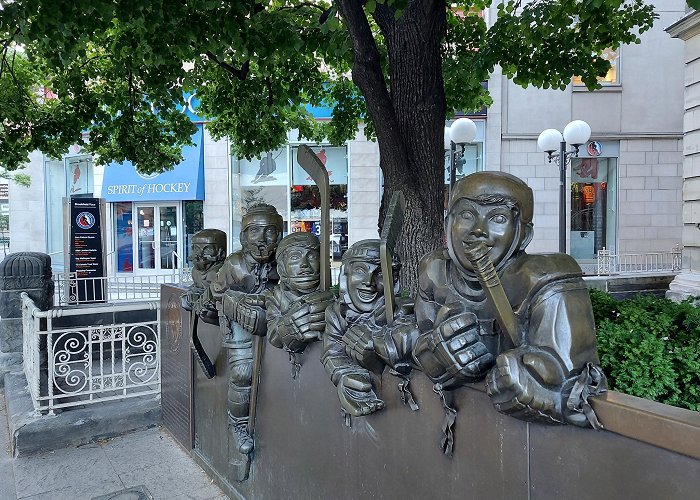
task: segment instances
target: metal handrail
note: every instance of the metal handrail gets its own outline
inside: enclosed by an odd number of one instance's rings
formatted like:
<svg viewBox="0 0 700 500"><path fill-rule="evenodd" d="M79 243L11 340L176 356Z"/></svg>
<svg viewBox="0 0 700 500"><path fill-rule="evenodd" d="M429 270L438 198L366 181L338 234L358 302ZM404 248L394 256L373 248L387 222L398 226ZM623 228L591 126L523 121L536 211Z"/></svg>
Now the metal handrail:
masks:
<svg viewBox="0 0 700 500"><path fill-rule="evenodd" d="M605 247L597 252L597 274L600 275L646 273L657 272L676 272L681 270L682 264L682 253L678 244L671 251L659 252L617 254L605 248Z"/></svg>
<svg viewBox="0 0 700 500"><path fill-rule="evenodd" d="M56 409L118 399L159 394L161 381L160 366L160 311L159 302L146 302L139 304L105 305L99 308L57 308L46 311L40 310L26 292L22 293L24 370L35 412L47 411L51 416ZM53 322L55 318L71 316L88 318L97 312L106 314L130 311L156 311L156 318L138 322L61 327L55 328ZM80 323L79 319L70 323Z"/></svg>

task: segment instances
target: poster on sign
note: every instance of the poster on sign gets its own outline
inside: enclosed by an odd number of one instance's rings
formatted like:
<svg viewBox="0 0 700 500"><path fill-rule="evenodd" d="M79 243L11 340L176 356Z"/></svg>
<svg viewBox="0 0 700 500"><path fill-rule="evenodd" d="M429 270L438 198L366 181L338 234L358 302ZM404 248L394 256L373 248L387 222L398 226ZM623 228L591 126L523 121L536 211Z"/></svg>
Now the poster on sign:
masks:
<svg viewBox="0 0 700 500"><path fill-rule="evenodd" d="M93 303L106 301L105 278L105 268L104 263L102 213L104 202L98 198L70 198L68 211L70 232L68 259L68 268L74 278L69 280L68 293L69 303Z"/></svg>

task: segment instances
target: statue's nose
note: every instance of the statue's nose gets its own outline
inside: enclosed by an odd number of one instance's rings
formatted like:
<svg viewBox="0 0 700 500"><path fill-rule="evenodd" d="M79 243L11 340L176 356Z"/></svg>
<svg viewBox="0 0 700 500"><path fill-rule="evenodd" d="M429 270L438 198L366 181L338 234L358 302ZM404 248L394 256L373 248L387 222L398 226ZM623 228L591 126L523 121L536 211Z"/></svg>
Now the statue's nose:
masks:
<svg viewBox="0 0 700 500"><path fill-rule="evenodd" d="M475 236L475 237L484 238L488 237L488 231L480 224L478 224L472 229L471 234Z"/></svg>

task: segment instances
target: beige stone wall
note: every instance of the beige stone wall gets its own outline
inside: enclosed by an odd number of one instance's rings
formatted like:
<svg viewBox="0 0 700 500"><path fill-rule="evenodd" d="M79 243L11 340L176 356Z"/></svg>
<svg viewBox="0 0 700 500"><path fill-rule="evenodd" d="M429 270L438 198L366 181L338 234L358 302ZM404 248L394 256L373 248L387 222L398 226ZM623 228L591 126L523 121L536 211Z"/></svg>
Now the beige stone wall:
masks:
<svg viewBox="0 0 700 500"><path fill-rule="evenodd" d="M229 235L228 245L231 249L231 221L232 217L231 194L229 187L230 164L229 145L227 140L214 141L205 126L204 129L204 159L205 199L203 205L204 224L206 228L220 229Z"/></svg>
<svg viewBox="0 0 700 500"><path fill-rule="evenodd" d="M9 182L10 210L10 229L11 237L10 252L29 251L46 252L46 220L44 216L45 212L45 185L43 156L41 152L36 151L30 154L30 161L21 172L31 177L31 187L25 187L18 185L13 182Z"/></svg>
<svg viewBox="0 0 700 500"><path fill-rule="evenodd" d="M641 139L620 141L620 153L618 165L618 230L619 252L627 253L669 251L675 246L681 244L682 180L683 160L681 139Z"/></svg>
<svg viewBox="0 0 700 500"><path fill-rule="evenodd" d="M379 149L376 141L368 141L361 128L354 140L348 143L349 184L348 189L348 230L349 246L362 239L373 238L378 238L378 219L381 196L380 187Z"/></svg>
<svg viewBox="0 0 700 500"><path fill-rule="evenodd" d="M682 201L682 162L681 141L677 139L653 139L644 140L631 139L620 141L620 155L618 165L618 190L617 195L618 229L617 236L619 252L628 253L669 251L682 240L680 224ZM545 153L538 150L535 139L513 139L502 141L501 169L523 179L533 190L535 198L534 224L535 236L529 248L533 252L558 252L559 230L559 174L557 164L547 162ZM569 226L570 195L567 189L567 242ZM570 186L570 172L567 176L567 186Z"/></svg>
<svg viewBox="0 0 700 500"><path fill-rule="evenodd" d="M535 236L528 250L534 252L558 252L559 230L559 175L558 168L555 163L547 164L546 155L537 149L536 140L503 140L501 154L501 170L512 174L524 180L533 190L535 201L534 220Z"/></svg>

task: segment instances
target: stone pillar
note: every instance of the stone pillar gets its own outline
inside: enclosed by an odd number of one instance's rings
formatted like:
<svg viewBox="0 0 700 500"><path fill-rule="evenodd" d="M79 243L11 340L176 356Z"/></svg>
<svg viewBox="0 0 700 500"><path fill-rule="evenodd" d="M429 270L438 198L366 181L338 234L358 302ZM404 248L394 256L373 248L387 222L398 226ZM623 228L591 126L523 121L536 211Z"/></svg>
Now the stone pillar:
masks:
<svg viewBox="0 0 700 500"><path fill-rule="evenodd" d="M49 255L37 252L19 252L8 255L0 264L0 388L4 383L4 375L8 372L21 370L23 343L22 302L20 296L22 292L26 292L41 310L48 310L53 306L54 284L52 279L51 260Z"/></svg>
<svg viewBox="0 0 700 500"><path fill-rule="evenodd" d="M690 9L684 17L665 30L673 37L685 41L685 99L683 152L684 156L683 172L683 270L670 285L667 297L677 301L688 297L700 295L700 115L697 110L698 90L700 86L700 61L700 12Z"/></svg>

